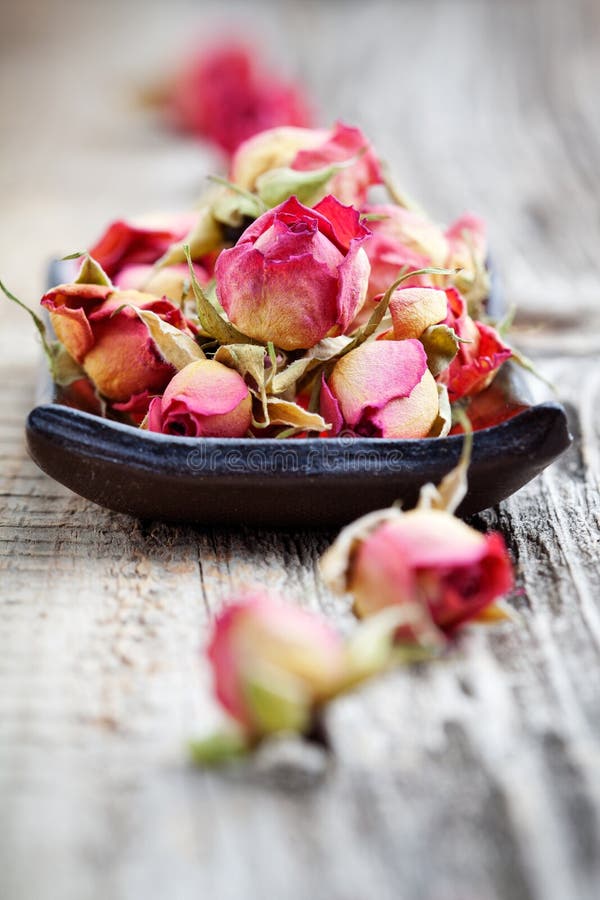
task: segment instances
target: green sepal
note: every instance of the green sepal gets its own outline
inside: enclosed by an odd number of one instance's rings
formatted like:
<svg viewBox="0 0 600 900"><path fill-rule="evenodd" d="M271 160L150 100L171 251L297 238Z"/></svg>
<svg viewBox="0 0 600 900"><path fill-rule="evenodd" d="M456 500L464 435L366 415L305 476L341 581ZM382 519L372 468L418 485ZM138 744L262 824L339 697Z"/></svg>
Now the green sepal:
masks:
<svg viewBox="0 0 600 900"><path fill-rule="evenodd" d="M79 284L94 285L113 287L111 280L97 261L86 252L85 257L78 274L73 283Z"/></svg>
<svg viewBox="0 0 600 900"><path fill-rule="evenodd" d="M60 387L67 387L76 381L83 378L87 378L86 374L82 367L70 356L63 344L57 341L52 344L52 361L50 366L53 382Z"/></svg>
<svg viewBox="0 0 600 900"><path fill-rule="evenodd" d="M251 712L254 730L259 736L283 731L301 733L307 730L312 717L312 702L301 681L289 673L263 663L245 681L244 692L247 705Z"/></svg>
<svg viewBox="0 0 600 900"><path fill-rule="evenodd" d="M205 294L197 278L194 270L189 246L187 244L183 249L189 267L191 284L196 303L197 312L201 327L208 335L222 344L261 344L241 332L223 317Z"/></svg>
<svg viewBox="0 0 600 900"><path fill-rule="evenodd" d="M438 324L427 327L419 339L425 349L428 367L433 376L436 377L448 367L457 354L460 342L458 337L452 328L444 324Z"/></svg>
<svg viewBox="0 0 600 900"><path fill-rule="evenodd" d="M255 219L267 211L267 207L261 198L252 192L248 191L220 176L210 174L209 180L227 189L230 193L217 198L213 204L212 211L215 218L225 224L238 225L245 218Z"/></svg>
<svg viewBox="0 0 600 900"><path fill-rule="evenodd" d="M251 748L247 738L241 732L231 731L217 732L205 739L189 741L188 747L190 758L194 765L206 767L217 766L246 756Z"/></svg>

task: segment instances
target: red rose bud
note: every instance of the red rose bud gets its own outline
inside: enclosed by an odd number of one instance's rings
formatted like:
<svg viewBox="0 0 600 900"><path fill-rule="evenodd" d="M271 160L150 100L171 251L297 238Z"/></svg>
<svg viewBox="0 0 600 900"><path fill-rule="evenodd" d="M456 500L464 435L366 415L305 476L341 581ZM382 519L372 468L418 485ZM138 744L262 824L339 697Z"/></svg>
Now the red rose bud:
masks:
<svg viewBox="0 0 600 900"><path fill-rule="evenodd" d="M380 163L371 144L360 129L337 123L331 130L317 129L283 128L266 131L240 146L232 162L230 179L247 190L256 190L259 178L274 169L289 169L299 172L308 172L321 169L334 164L349 163L343 169L332 175L322 193L334 195L340 202L359 207L365 202L369 186L382 183Z"/></svg>
<svg viewBox="0 0 600 900"><path fill-rule="evenodd" d="M370 232L360 223L357 211L328 196L311 210L293 198L260 216L243 234L236 245L220 254L215 269L218 299L232 322L245 334L259 341L270 342L285 350L310 348L326 336L344 331L353 319L363 303L368 279L369 265L361 245Z"/></svg>
<svg viewBox="0 0 600 900"><path fill-rule="evenodd" d="M182 240L193 228L198 218L198 213L168 215L160 215L155 226L150 218L139 222L120 220L113 222L88 253L102 268L110 278L114 278L125 266L153 264L165 253L172 243Z"/></svg>
<svg viewBox="0 0 600 900"><path fill-rule="evenodd" d="M211 140L229 154L233 153L240 144L257 133L278 125L307 126L312 119L307 101L299 86L289 83L274 72L264 70L255 51L251 48L239 43L225 43L210 50L193 55L173 83L169 99L169 112L174 124L180 128Z"/></svg>
<svg viewBox="0 0 600 900"><path fill-rule="evenodd" d="M502 364L512 356L512 349L504 343L496 330L490 326L472 319L467 313L465 301L455 288L448 288L445 293L448 299L448 313L445 323L452 328L463 342L459 346L458 353L447 369L441 373L438 380L447 386L450 400L453 402L465 396L471 396L481 391L490 384L494 376Z"/></svg>
<svg viewBox="0 0 600 900"><path fill-rule="evenodd" d="M321 393L321 414L332 427L332 434L338 434L345 425L357 435L388 438L421 438L427 436L439 412L439 398L437 386L427 366L427 358L422 344L416 340L366 342L337 361L328 382L323 381Z"/></svg>
<svg viewBox="0 0 600 900"><path fill-rule="evenodd" d="M213 360L202 359L189 364L174 376L168 385L162 397L155 397L150 404L148 416L148 430L167 434L192 437L208 436L219 437L243 437L251 425L251 396L243 379L237 372Z"/></svg>
<svg viewBox="0 0 600 900"><path fill-rule="evenodd" d="M215 621L208 649L208 656L213 672L215 693L222 706L242 727L247 734L254 738L278 731L303 731L310 725L315 704L335 694L344 675L347 663L343 640L324 619L293 605L279 602L262 593L251 593L225 607Z"/></svg>
<svg viewBox="0 0 600 900"><path fill-rule="evenodd" d="M450 634L467 621L476 617L488 606L509 592L513 586L512 566L502 537L499 533L481 534L447 512L427 509L409 511L383 523L355 547L349 569L347 588L354 596L354 610L359 617L369 616L390 605L418 602L426 607L435 625L446 634Z"/></svg>
<svg viewBox="0 0 600 900"><path fill-rule="evenodd" d="M151 312L170 325L191 337L192 333L181 311L169 301L135 291L116 291L110 286L72 283L59 286L45 294L41 303L49 312L51 322L58 339L73 359L81 365L100 393L109 400L126 402L135 394L160 392L173 376L174 369L161 354L147 327L132 307Z"/></svg>

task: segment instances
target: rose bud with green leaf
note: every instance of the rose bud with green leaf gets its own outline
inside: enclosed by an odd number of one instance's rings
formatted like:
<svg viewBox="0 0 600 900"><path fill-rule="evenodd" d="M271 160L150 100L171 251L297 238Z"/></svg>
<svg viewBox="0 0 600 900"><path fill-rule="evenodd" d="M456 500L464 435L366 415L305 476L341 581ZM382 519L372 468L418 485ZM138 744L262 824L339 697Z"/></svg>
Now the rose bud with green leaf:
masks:
<svg viewBox="0 0 600 900"><path fill-rule="evenodd" d="M168 383L178 367L162 343L160 335L152 336L144 317L164 323L163 327L187 345L190 356L203 356L195 342L192 329L179 308L167 300L136 291L117 291L109 284L87 284L75 282L58 286L45 294L40 303L48 310L53 329L71 357L80 365L102 395L110 401L129 402L132 395L161 392Z"/></svg>
<svg viewBox="0 0 600 900"><path fill-rule="evenodd" d="M220 253L215 269L218 299L230 320L245 335L265 343L271 341L283 350L308 349L327 336L342 333L354 319L364 300L370 267L362 246L370 232L360 223L358 212L328 196L312 209L304 206L294 197L259 217L243 234L235 246Z"/></svg>
<svg viewBox="0 0 600 900"><path fill-rule="evenodd" d="M242 377L234 370L214 360L201 359L188 365L176 374L169 383L162 397L155 397L150 404L147 422L148 430L165 434L192 437L243 437L247 432L252 422L252 403L250 393Z"/></svg>
<svg viewBox="0 0 600 900"><path fill-rule="evenodd" d="M290 172L300 173L326 169L333 166L330 176L323 183L320 196L332 193L340 202L360 207L366 200L368 188L382 182L381 166L372 145L360 129L338 122L330 129L277 128L262 132L241 145L233 158L230 177L232 182L247 190L260 192L261 178L278 170L291 184ZM347 164L342 167L335 169L336 164Z"/></svg>
<svg viewBox="0 0 600 900"><path fill-rule="evenodd" d="M279 731L305 731L311 724L314 706L337 692L346 672L346 656L342 638L325 619L297 606L279 601L262 592L255 592L246 595L226 607L216 619L208 649L208 656L212 669L216 696L224 708L251 739Z"/></svg>
<svg viewBox="0 0 600 900"><path fill-rule="evenodd" d="M455 288L449 288L445 291L448 301L448 312L445 323L461 339L456 356L447 368L439 376L439 381L446 385L451 402L476 394L489 385L503 363L512 356L512 351L493 327L473 319L468 315L466 302Z"/></svg>
<svg viewBox="0 0 600 900"><path fill-rule="evenodd" d="M425 350L419 340L379 341L364 343L338 360L329 378L323 381L321 389L321 415L332 427L331 434L336 435L345 428L356 435L389 438L422 438L428 435L439 413L439 396L436 383L428 368Z"/></svg>

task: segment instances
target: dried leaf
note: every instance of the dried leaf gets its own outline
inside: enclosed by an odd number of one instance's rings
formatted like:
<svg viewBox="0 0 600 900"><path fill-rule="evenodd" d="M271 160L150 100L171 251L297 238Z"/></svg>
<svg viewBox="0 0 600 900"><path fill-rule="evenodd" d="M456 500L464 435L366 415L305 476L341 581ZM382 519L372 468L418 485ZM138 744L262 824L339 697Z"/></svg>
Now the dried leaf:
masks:
<svg viewBox="0 0 600 900"><path fill-rule="evenodd" d="M268 397L267 402L267 414L264 422L255 422L255 426L262 428L272 425L283 425L292 427L300 431L310 431L321 432L329 430L331 426L327 424L321 416L307 410L295 403L274 397Z"/></svg>
<svg viewBox="0 0 600 900"><path fill-rule="evenodd" d="M368 537L376 528L388 522L396 521L403 514L396 506L371 512L353 522L342 530L334 542L323 555L319 562L320 574L327 585L334 593L343 594L347 591L347 576L354 552L357 545Z"/></svg>
<svg viewBox="0 0 600 900"><path fill-rule="evenodd" d="M429 437L444 437L448 435L452 426L452 411L447 388L445 385L437 384L439 403L439 410L438 415L430 430Z"/></svg>
<svg viewBox="0 0 600 900"><path fill-rule="evenodd" d="M61 387L67 387L74 382L82 378L87 377L83 369L69 354L63 344L57 342L53 346L53 359L51 368L53 381L57 385Z"/></svg>
<svg viewBox="0 0 600 900"><path fill-rule="evenodd" d="M294 361L272 377L269 387L269 392L273 394L282 394L294 388L297 383L305 374L318 367L319 363L326 362L337 357L342 349L352 340L344 335L336 337L323 339L300 358Z"/></svg>
<svg viewBox="0 0 600 900"><path fill-rule="evenodd" d="M155 264L156 269L185 262L187 258L186 253L186 247L188 247L192 259L198 259L222 247L224 242L222 227L216 220L213 214L211 203L199 209L198 219L194 227L184 239L171 245L163 256Z"/></svg>
<svg viewBox="0 0 600 900"><path fill-rule="evenodd" d="M245 344L221 345L214 356L215 361L219 362L235 370L245 379L249 375L255 384L254 392L259 398L263 407L263 414L267 419L267 404L265 362L265 348L259 345Z"/></svg>
<svg viewBox="0 0 600 900"><path fill-rule="evenodd" d="M204 358L204 354L196 342L194 338L166 322L153 312L135 307L131 307L147 327L150 334L164 359L178 371L193 362Z"/></svg>
<svg viewBox="0 0 600 900"><path fill-rule="evenodd" d="M98 262L86 253L77 277L74 282L77 284L96 285L113 287L113 284Z"/></svg>
<svg viewBox="0 0 600 900"><path fill-rule="evenodd" d="M256 181L256 192L265 205L269 208L273 208L292 196L296 196L299 201L307 206L311 206L321 198L328 183L336 174L354 164L367 151L366 146L362 152L343 162L331 164L327 166L307 171L301 171L288 167L280 167L269 170L258 177Z"/></svg>
<svg viewBox="0 0 600 900"><path fill-rule="evenodd" d="M471 457L473 435L470 422L463 412L454 410L455 414L459 417L464 429L464 435L461 455L458 465L445 476L437 487L432 484L426 484L421 489L417 509L432 509L443 510L450 513L454 513L466 495L468 486L467 476Z"/></svg>
<svg viewBox="0 0 600 900"><path fill-rule="evenodd" d="M242 333L223 317L205 294L198 280L194 271L189 247L185 246L184 250L186 259L189 265L191 285L196 301L198 317L202 328L205 333L222 344L260 344Z"/></svg>

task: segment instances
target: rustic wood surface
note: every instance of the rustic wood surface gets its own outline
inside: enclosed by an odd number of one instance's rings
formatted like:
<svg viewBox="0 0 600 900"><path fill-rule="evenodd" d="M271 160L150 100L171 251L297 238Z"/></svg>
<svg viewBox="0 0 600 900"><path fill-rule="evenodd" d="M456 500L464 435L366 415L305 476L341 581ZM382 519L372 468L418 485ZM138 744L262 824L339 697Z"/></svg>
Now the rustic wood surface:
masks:
<svg viewBox="0 0 600 900"><path fill-rule="evenodd" d="M471 206L488 218L509 298L521 306L519 337L568 404L576 443L572 450L534 483L478 521L502 529L517 563L516 620L490 630L473 630L445 662L397 672L332 705L326 721L332 755L291 742L267 747L246 769L214 773L193 771L186 763L183 742L216 720L197 651L211 614L232 590L260 581L348 625L348 612L321 587L314 566L329 537L315 534L222 533L136 521L96 508L49 480L26 458L22 422L33 401L39 349L23 316L0 302L0 896L5 900L186 900L203 896L216 900L397 900L592 900L600 895L600 575L599 571L600 245L600 6L596 1L408 2L172 3L23 1L3 9L1 32L0 276L31 304L42 292L46 259L89 243L111 216L189 204L217 161L209 151L158 129L154 118L134 105L135 84L160 73L194 31L211 30L225 17L262 37L273 54L310 82L326 121L336 115L364 125L416 196L442 219Z"/></svg>

